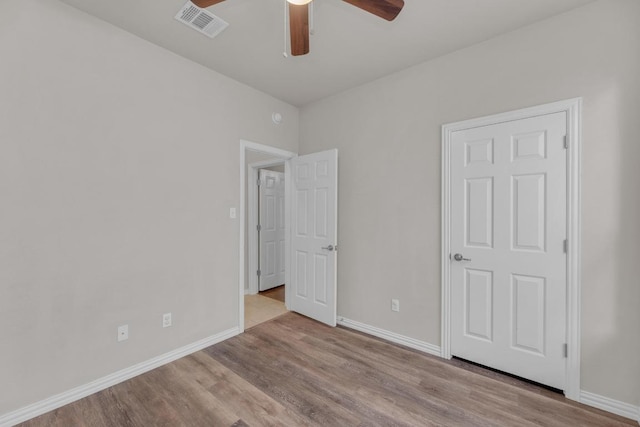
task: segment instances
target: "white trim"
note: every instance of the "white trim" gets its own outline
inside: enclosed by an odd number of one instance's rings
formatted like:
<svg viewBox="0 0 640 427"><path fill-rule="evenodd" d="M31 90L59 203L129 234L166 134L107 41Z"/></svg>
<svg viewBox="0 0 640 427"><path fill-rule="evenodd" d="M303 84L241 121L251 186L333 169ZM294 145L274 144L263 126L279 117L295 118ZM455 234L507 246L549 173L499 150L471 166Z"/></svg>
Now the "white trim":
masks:
<svg viewBox="0 0 640 427"><path fill-rule="evenodd" d="M583 390L580 392L579 401L581 403L627 418L640 422L640 407L589 392Z"/></svg>
<svg viewBox="0 0 640 427"><path fill-rule="evenodd" d="M432 344L399 334L362 323L339 316L337 324L342 326L362 332L398 344L436 356L441 356L441 351L440 347Z"/></svg>
<svg viewBox="0 0 640 427"><path fill-rule="evenodd" d="M292 178L292 169L291 165L293 156L285 161L285 243L286 241L285 256L285 306L289 311L291 308L291 302L293 298L292 292L291 267L291 256L289 248L291 247L291 228L292 207L291 203L292 197L292 191L293 187L291 182Z"/></svg>
<svg viewBox="0 0 640 427"><path fill-rule="evenodd" d="M256 190L257 185L252 184L247 186L247 200L248 204L247 209L248 219L247 217L248 245L248 269L249 275L248 288L244 294L257 294L259 290L257 275L251 273L258 270L258 238L257 225L258 205L259 191ZM259 169L282 165L284 166L285 160L281 159L273 159L252 163L248 165L249 171L249 183L257 183L259 176Z"/></svg>
<svg viewBox="0 0 640 427"><path fill-rule="evenodd" d="M449 312L450 302L450 264L449 260L450 248L450 176L449 172L450 164L450 146L451 132L443 125L442 132L442 141L441 184L442 186L441 193L441 284L441 357L447 359L451 359L450 340L450 316Z"/></svg>
<svg viewBox="0 0 640 427"><path fill-rule="evenodd" d="M582 98L566 101L564 109L567 113L567 140L569 145L567 158L567 196L568 200L567 209L567 239L568 243L567 260L567 284L568 288L567 299L567 332L568 352L566 384L565 394L569 399L578 400L581 385L580 381L581 335L580 327L581 323L581 235L581 158L582 136Z"/></svg>
<svg viewBox="0 0 640 427"><path fill-rule="evenodd" d="M265 154L284 159L288 159L297 156L297 153L285 150L275 147L253 142L246 140L240 140L240 145L243 150L245 149Z"/></svg>
<svg viewBox="0 0 640 427"><path fill-rule="evenodd" d="M193 353L237 335L241 332L238 328L234 327L164 354L121 370L106 376L24 407L0 416L0 427L12 426L48 412L120 383L156 368Z"/></svg>
<svg viewBox="0 0 640 427"><path fill-rule="evenodd" d="M244 332L244 309L245 281L245 225L246 211L245 203L246 181L246 150L248 150L262 153L285 160L285 214L287 214L289 209L289 194L290 188L288 184L290 176L289 166L291 162L287 161L298 154L266 145L244 140L240 140L240 152L239 159L240 181L239 252L238 301L238 327L240 332ZM289 256L288 251L285 251L286 255L285 263L286 269L286 278L285 283L290 283L289 276ZM288 215L285 215L285 240L288 244L290 237L288 225L289 221ZM288 294L287 290L291 287L285 287L285 305L288 300Z"/></svg>
<svg viewBox="0 0 640 427"><path fill-rule="evenodd" d="M581 223L580 200L581 154L581 121L582 97L566 100L505 113L448 124L442 126L442 234L441 248L442 288L441 305L442 309L441 336L442 358L451 358L450 339L450 264L449 260L450 246L450 145L452 133L456 131L560 112L567 112L567 138L569 146L567 164L567 238L569 245L567 260L567 331L568 353L564 395L571 400L579 400L580 388L580 285L581 242L580 235Z"/></svg>

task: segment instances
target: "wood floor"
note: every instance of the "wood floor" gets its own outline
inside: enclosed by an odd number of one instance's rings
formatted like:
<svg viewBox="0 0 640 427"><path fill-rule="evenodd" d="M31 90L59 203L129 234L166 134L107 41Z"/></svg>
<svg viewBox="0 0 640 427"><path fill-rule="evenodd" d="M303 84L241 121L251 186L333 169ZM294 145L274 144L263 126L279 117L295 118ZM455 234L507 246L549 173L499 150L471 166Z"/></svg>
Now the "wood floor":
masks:
<svg viewBox="0 0 640 427"><path fill-rule="evenodd" d="M459 361L451 362L393 345L347 329L328 327L293 313L287 313L235 337L27 422L24 426L326 426L334 427L361 426L611 426L635 425L631 421L566 400L559 394Z"/></svg>
<svg viewBox="0 0 640 427"><path fill-rule="evenodd" d="M282 285L268 290L259 292L259 294L269 298L271 298L284 303L285 301L285 285Z"/></svg>

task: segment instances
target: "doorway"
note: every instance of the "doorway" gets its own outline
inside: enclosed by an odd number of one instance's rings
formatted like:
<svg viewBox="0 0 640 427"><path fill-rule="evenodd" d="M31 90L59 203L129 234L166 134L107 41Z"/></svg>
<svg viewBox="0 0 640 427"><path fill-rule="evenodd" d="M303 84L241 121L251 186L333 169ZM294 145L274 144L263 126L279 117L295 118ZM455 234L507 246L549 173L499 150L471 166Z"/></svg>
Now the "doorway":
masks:
<svg viewBox="0 0 640 427"><path fill-rule="evenodd" d="M285 304L286 274L285 254L287 249L285 238L285 165L282 159L273 158L257 161L252 161L266 156L261 154L258 158L258 153L248 153L247 160L247 273L245 301L245 327L249 328L270 320L288 311Z"/></svg>
<svg viewBox="0 0 640 427"><path fill-rule="evenodd" d="M580 98L443 126L442 255L442 357L457 356L562 389L568 398L577 400L579 396L580 335L579 330L579 219Z"/></svg>
<svg viewBox="0 0 640 427"><path fill-rule="evenodd" d="M248 294L253 294L284 285L286 281L286 258L285 207L286 201L285 192L286 180L284 170L285 166L283 161L279 159L269 159L247 164L247 275L246 286Z"/></svg>
<svg viewBox="0 0 640 427"><path fill-rule="evenodd" d="M285 304L288 309L332 326L337 326L337 221L338 153L337 149L299 156L294 153L257 143L240 140L240 177L239 288L239 328L242 332L245 327L245 316L244 297L249 288L248 283L254 283L252 290L258 290L257 280L252 279L252 272L247 270L249 263L257 266L257 250L248 251L245 237L258 231L255 227L245 227L248 215L246 195L254 186L247 186L247 154L258 153L272 157L276 163L284 161L285 193L284 200L285 228L285 284ZM257 242L257 238L249 238L248 242Z"/></svg>
<svg viewBox="0 0 640 427"><path fill-rule="evenodd" d="M287 297L285 292L284 304L272 299L258 295L259 286L257 273L259 261L258 236L257 181L260 169L275 168L284 168L285 184L286 186L286 177L289 172L286 161L296 156L296 153L248 141L240 140L240 147L240 249L239 258L240 262L239 281L239 315L238 322L241 330L251 327L287 311ZM285 228L285 254L287 250L288 232ZM289 204L286 195L285 188L284 209L288 209ZM285 263L285 283L287 283L286 262ZM256 199L256 203L251 202Z"/></svg>
<svg viewBox="0 0 640 427"><path fill-rule="evenodd" d="M257 182L258 188L258 223L257 227L258 235L258 288L261 293L285 285L285 235L284 188L285 184L284 171L284 164L279 167L260 169Z"/></svg>

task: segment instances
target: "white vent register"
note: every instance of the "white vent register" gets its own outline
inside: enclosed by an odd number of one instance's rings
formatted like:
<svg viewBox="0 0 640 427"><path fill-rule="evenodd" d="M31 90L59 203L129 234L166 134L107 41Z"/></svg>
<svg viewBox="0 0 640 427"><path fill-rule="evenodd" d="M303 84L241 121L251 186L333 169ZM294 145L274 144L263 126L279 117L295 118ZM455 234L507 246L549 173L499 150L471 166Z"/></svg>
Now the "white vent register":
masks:
<svg viewBox="0 0 640 427"><path fill-rule="evenodd" d="M204 9L199 8L191 2L187 2L178 13L175 17L175 19L204 34L211 38L215 37L223 31L229 24L223 20Z"/></svg>

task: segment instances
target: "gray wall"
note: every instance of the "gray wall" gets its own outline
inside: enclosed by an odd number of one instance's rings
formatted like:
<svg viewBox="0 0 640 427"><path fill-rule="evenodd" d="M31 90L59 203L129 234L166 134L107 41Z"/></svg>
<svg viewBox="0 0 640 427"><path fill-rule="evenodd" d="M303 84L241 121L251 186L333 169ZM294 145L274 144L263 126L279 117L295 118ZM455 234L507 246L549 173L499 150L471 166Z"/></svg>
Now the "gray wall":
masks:
<svg viewBox="0 0 640 427"><path fill-rule="evenodd" d="M229 219L229 207L239 207L239 144L240 138L297 151L298 109L233 81L53 0L0 1L0 334L3 340L0 355L0 415L238 325L238 220ZM131 337L124 343L116 343L116 326L129 323ZM160 320L163 312L173 312L173 328L162 329ZM280 111L288 120L278 127L271 122L272 111Z"/></svg>
<svg viewBox="0 0 640 427"><path fill-rule="evenodd" d="M441 167L440 130L442 124L580 96L584 97L583 186L582 389L635 405L640 404L640 262L640 168L639 119L640 102L640 2L636 0L604 0L406 70L302 108L300 154L337 147L339 151L339 223L338 312L341 316L438 345L440 341L440 204ZM390 298L400 298L401 312L390 312Z"/></svg>

